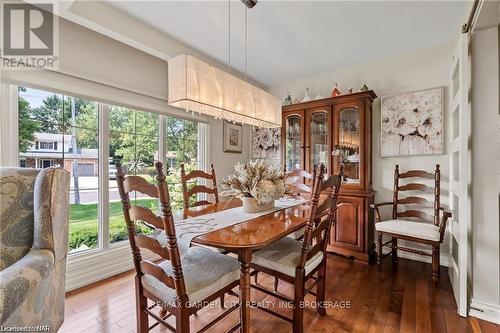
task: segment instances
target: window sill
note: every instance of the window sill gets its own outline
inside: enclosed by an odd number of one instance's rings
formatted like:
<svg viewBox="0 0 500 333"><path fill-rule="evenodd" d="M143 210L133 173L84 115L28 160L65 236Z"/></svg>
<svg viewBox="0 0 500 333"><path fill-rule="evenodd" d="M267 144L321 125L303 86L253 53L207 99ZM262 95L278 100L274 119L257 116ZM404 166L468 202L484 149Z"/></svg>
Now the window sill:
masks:
<svg viewBox="0 0 500 333"><path fill-rule="evenodd" d="M68 291L82 287L87 285L126 271L133 268L133 262L130 247L127 241L112 244L107 250L99 249L88 250L82 253L76 253L68 256L66 275L66 283L65 290ZM158 260L158 256L146 250L141 250L143 258L149 260Z"/></svg>
<svg viewBox="0 0 500 333"><path fill-rule="evenodd" d="M77 262L81 260L85 260L94 257L102 255L102 254L111 250L120 248L121 247L128 247L129 244L124 242L120 242L118 243L108 245L110 246L106 249L99 248L84 250L68 254L68 264L73 262Z"/></svg>

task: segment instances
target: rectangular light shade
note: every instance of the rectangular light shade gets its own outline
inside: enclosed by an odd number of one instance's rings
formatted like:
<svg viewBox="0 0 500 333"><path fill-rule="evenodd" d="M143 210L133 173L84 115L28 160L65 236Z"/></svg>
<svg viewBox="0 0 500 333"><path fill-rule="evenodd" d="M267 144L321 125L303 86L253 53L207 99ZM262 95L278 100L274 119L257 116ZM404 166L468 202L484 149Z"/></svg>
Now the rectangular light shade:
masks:
<svg viewBox="0 0 500 333"><path fill-rule="evenodd" d="M234 122L239 122L261 127L270 128L281 127L281 104L279 99L249 83L189 55L180 55L168 60L168 103L173 106L223 119Z"/></svg>

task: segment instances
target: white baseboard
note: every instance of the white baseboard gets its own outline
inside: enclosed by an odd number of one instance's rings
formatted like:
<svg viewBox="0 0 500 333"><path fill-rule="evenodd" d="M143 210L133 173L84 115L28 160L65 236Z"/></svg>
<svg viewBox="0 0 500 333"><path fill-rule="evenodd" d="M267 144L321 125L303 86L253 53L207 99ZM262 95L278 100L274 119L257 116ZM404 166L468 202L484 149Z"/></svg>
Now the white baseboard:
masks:
<svg viewBox="0 0 500 333"><path fill-rule="evenodd" d="M398 257L427 263L431 263L433 259L429 256L425 256L407 252L399 250L398 253ZM449 253L442 253L441 251L440 256L440 264L441 266L450 267L451 264L450 257ZM389 253L391 250L387 248L384 248L383 251L384 254Z"/></svg>
<svg viewBox="0 0 500 333"><path fill-rule="evenodd" d="M494 304L477 300L477 299L472 298L469 311L469 315L477 318L497 324L500 324L500 304Z"/></svg>
<svg viewBox="0 0 500 333"><path fill-rule="evenodd" d="M119 244L104 251L97 250L89 253L76 254L68 258L66 274L66 281L65 290L68 291L82 287L123 272L133 268L133 263L131 251L128 241L122 244ZM151 260L159 259L160 257L146 250L142 250L144 259Z"/></svg>

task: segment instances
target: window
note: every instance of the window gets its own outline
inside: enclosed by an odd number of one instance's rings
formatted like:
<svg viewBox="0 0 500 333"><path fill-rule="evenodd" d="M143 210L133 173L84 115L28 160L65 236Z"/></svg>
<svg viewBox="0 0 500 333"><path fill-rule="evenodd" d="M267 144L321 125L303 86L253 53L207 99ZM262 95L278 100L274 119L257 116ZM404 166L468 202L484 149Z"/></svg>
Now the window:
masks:
<svg viewBox="0 0 500 333"><path fill-rule="evenodd" d="M19 163L20 167L43 168L54 166L64 168L71 174L69 244L70 254L92 249L106 249L109 245L127 239L127 230L124 220L116 182L117 164L122 165L127 173L140 176L149 182L154 182L156 174L154 164L158 159L164 163L168 179L173 209L182 208L182 193L180 183L180 163L185 163L188 169L203 167L205 143L199 133L206 125L191 121L128 108L96 102L91 100L29 88L19 87ZM131 193L131 199L138 205L158 210L158 202L140 193ZM138 225L138 232L150 233L151 229L143 225ZM106 170L109 177L101 178L98 170ZM107 149L108 158L100 158L100 154L105 154ZM106 203L100 201L107 197Z"/></svg>
<svg viewBox="0 0 500 333"><path fill-rule="evenodd" d="M202 168L202 165L199 159L198 148L200 146L199 135L199 126L205 126L196 122L172 117L165 117L165 145L166 149L165 158L171 203L173 209L179 209L183 207L183 203L182 188L180 178L180 164L185 163L186 172L197 169ZM193 186L197 183L195 179L189 186Z"/></svg>
<svg viewBox="0 0 500 333"><path fill-rule="evenodd" d="M75 252L83 250L96 248L98 244L98 227L99 223L98 204L99 177L98 172L99 159L97 103L89 100L27 88L19 88L19 144L20 166L29 167L45 168L55 166L64 168L71 174L70 193L70 210L69 243L70 251ZM61 141L61 145L56 144Z"/></svg>
<svg viewBox="0 0 500 333"><path fill-rule="evenodd" d="M167 169L173 169L177 167L182 163L194 164L198 165L199 162L198 157L198 146L199 142L198 135L198 124L197 122L171 117L166 117L165 124L165 134L167 151L166 158Z"/></svg>
<svg viewBox="0 0 500 333"><path fill-rule="evenodd" d="M153 162L159 160L158 148L159 138L159 115L116 106L111 106L109 114L109 152L110 168L115 170L117 164L121 164L127 174L134 174L142 177L147 181L152 183L156 174ZM110 177L109 186L109 241L113 243L127 239L127 229L123 219L123 215L116 181L116 177ZM158 209L158 201L138 192L129 194L133 204L149 208L154 211ZM139 224L137 232L150 232L151 230Z"/></svg>
<svg viewBox="0 0 500 333"><path fill-rule="evenodd" d="M45 168L54 166L54 160L48 159L38 159L37 162L38 162L37 165L38 168Z"/></svg>
<svg viewBox="0 0 500 333"><path fill-rule="evenodd" d="M54 148L54 142L45 142L41 141L43 142L39 142L39 149L48 149L53 150Z"/></svg>

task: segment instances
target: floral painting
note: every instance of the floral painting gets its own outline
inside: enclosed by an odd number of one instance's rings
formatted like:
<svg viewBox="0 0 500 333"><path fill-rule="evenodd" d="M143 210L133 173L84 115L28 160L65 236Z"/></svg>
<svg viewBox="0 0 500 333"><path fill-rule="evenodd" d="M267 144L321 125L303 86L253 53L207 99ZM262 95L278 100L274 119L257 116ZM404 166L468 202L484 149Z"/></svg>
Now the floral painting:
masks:
<svg viewBox="0 0 500 333"><path fill-rule="evenodd" d="M280 128L263 128L253 127L252 134L252 158L261 158L278 159L280 156L280 152L281 130Z"/></svg>
<svg viewBox="0 0 500 333"><path fill-rule="evenodd" d="M381 103L381 157L422 155L439 154L443 153L442 92L442 88L432 89L414 92L393 96L383 97Z"/></svg>

